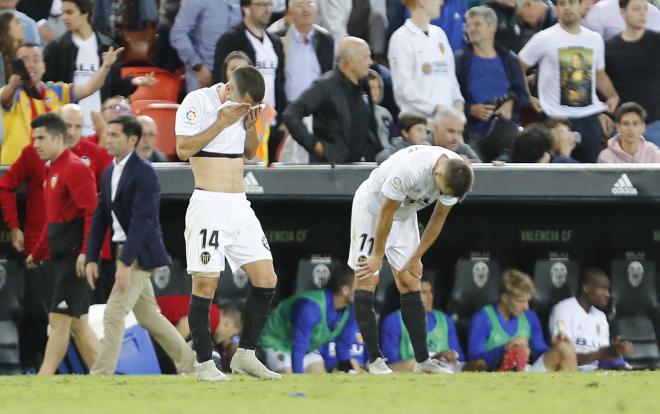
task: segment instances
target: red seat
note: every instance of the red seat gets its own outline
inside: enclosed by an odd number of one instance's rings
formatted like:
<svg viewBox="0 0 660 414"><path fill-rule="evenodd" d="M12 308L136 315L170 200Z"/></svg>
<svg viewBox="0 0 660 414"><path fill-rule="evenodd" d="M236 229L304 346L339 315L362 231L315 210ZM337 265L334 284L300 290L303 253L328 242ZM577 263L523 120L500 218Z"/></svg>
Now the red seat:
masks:
<svg viewBox="0 0 660 414"><path fill-rule="evenodd" d="M132 102L143 100L163 100L172 102L176 102L178 99L179 90L181 86L181 82L180 77L166 70L155 67L142 67L137 66L133 67L122 67L121 72L122 78L130 75L135 77L142 76L153 72L155 77L159 82L153 86L139 86L135 92L130 97Z"/></svg>
<svg viewBox="0 0 660 414"><path fill-rule="evenodd" d="M141 115L147 115L154 119L158 127L158 131L159 137L156 146L161 151L166 154L171 161L177 161L176 150L175 119L177 110L180 105L174 102L159 100L140 100L132 103L133 112L136 116Z"/></svg>

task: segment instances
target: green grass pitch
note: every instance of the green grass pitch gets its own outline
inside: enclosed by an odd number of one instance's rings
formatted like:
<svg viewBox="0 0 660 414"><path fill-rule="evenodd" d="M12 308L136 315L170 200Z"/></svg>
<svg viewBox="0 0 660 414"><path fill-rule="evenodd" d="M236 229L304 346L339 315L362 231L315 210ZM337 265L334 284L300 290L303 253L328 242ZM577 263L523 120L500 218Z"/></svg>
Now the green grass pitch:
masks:
<svg viewBox="0 0 660 414"><path fill-rule="evenodd" d="M201 383L193 377L171 376L120 376L103 378L86 376L55 376L48 378L29 376L0 377L0 413L55 414L59 413L76 414L184 413L189 414L215 413L224 414L250 413L254 414L303 413L320 414L415 413L524 413L583 414L630 413L651 414L660 413L660 372L600 372L595 373L523 374L468 373L453 375L439 375L399 374L387 377L336 374L322 376L288 375L282 381L268 382L237 376L227 383Z"/></svg>

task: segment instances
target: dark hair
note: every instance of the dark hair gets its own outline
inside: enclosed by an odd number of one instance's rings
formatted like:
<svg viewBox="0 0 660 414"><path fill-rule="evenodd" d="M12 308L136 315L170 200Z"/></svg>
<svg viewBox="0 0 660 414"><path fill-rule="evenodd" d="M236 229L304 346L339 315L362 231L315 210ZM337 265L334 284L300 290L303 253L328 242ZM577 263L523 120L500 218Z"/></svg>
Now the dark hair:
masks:
<svg viewBox="0 0 660 414"><path fill-rule="evenodd" d="M138 137L136 144L140 141L142 134L142 127L140 123L135 116L131 115L121 115L116 118L108 122L108 124L118 124L122 126L122 131L125 135L130 136L134 135Z"/></svg>
<svg viewBox="0 0 660 414"><path fill-rule="evenodd" d="M240 0L240 7L247 7L251 5L252 4L252 0Z"/></svg>
<svg viewBox="0 0 660 414"><path fill-rule="evenodd" d="M233 303L225 303L218 305L218 307L221 313L221 318L228 318L232 319L240 326L242 322L242 312L241 308L237 305Z"/></svg>
<svg viewBox="0 0 660 414"><path fill-rule="evenodd" d="M569 119L567 118L559 117L555 117L557 118L548 118L543 122L543 126L551 130L558 127L562 125L566 126L569 130L573 127Z"/></svg>
<svg viewBox="0 0 660 414"><path fill-rule="evenodd" d="M15 56L14 43L14 39L11 39L9 35L9 27L10 23L14 18L18 19L18 18L13 10L2 10L0 13L0 52L5 71L5 78L0 80L4 82L4 84L8 83L8 79L13 74L11 61Z"/></svg>
<svg viewBox="0 0 660 414"><path fill-rule="evenodd" d="M63 0L63 2L67 2L74 3L79 10L81 14L87 14L88 16L88 21L92 22L91 21L91 16L93 7L93 3L92 0Z"/></svg>
<svg viewBox="0 0 660 414"><path fill-rule="evenodd" d="M468 163L462 159L448 159L444 173L444 177L446 185L453 190L453 196L457 197L461 202L466 194L472 190L472 187L474 178L474 174L472 169Z"/></svg>
<svg viewBox="0 0 660 414"><path fill-rule="evenodd" d="M232 75L233 84L241 96L248 94L255 103L260 102L264 99L265 89L265 85L263 77L259 70L252 66L245 66L236 69Z"/></svg>
<svg viewBox="0 0 660 414"><path fill-rule="evenodd" d="M37 48L41 51L41 47L35 43L33 42L23 42L16 48L15 52L22 48Z"/></svg>
<svg viewBox="0 0 660 414"><path fill-rule="evenodd" d="M326 285L326 289L328 289L333 293L339 292L342 287L346 286L350 286L354 283L355 277L353 271L346 266L342 265L337 268L334 272Z"/></svg>
<svg viewBox="0 0 660 414"><path fill-rule="evenodd" d="M408 132L410 129L416 125L422 124L425 125L427 124L427 119L423 116L419 114L415 113L401 113L398 118L398 122L400 134L404 131Z"/></svg>
<svg viewBox="0 0 660 414"><path fill-rule="evenodd" d="M592 283L595 279L599 277L603 277L608 278L607 274L600 268L592 266L583 271L580 276L579 286L581 292L581 289L584 285Z"/></svg>
<svg viewBox="0 0 660 414"><path fill-rule="evenodd" d="M646 110L642 106L637 103L633 102L627 102L622 104L621 104L615 113L615 117L618 123L620 123L623 116L629 113L634 113L638 115L643 122L646 120L647 114Z"/></svg>
<svg viewBox="0 0 660 414"><path fill-rule="evenodd" d="M516 136L513 143L511 159L512 163L536 163L542 158L545 153L550 151L551 147L551 135L549 130L541 124L536 123L529 126L523 131Z"/></svg>
<svg viewBox="0 0 660 414"><path fill-rule="evenodd" d="M33 129L44 127L48 133L54 136L61 135L63 140L65 140L67 133L67 128L66 124L63 120L59 114L52 112L49 113L43 114L34 119L31 123L32 130Z"/></svg>
<svg viewBox="0 0 660 414"><path fill-rule="evenodd" d="M236 59L241 59L247 62L250 66L254 66L253 62L247 54L242 51L233 51L229 53L223 62L219 81L225 84L228 80L226 76L227 67L230 61Z"/></svg>
<svg viewBox="0 0 660 414"><path fill-rule="evenodd" d="M619 5L620 9L626 9L630 2L630 0L619 0Z"/></svg>

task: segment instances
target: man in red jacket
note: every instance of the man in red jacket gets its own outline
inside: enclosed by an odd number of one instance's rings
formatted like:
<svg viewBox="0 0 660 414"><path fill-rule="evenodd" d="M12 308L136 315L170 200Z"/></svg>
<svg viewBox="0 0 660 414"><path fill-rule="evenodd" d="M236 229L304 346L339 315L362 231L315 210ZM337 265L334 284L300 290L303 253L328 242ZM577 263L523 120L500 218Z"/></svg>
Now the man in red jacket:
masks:
<svg viewBox="0 0 660 414"><path fill-rule="evenodd" d="M76 338L83 360L90 367L98 354L99 345L98 340L88 324L87 315L91 290L86 282L84 271L87 237L97 198L96 186L93 172L66 146L67 127L61 117L54 113L46 113L32 121L32 126L35 150L41 159L48 162L43 185L46 219L39 240L26 260L27 268L36 268L37 262L46 258L46 252L50 251L54 284L49 316L51 330L43 362L39 372L40 376L54 374L66 352L72 332Z"/></svg>

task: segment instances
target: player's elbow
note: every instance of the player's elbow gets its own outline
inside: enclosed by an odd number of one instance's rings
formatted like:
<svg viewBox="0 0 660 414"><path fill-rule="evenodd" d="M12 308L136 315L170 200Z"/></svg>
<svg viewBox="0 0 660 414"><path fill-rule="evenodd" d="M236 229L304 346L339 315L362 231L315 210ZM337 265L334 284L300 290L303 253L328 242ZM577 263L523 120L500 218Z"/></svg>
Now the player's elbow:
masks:
<svg viewBox="0 0 660 414"><path fill-rule="evenodd" d="M246 148L243 155L246 159L251 160L256 157L256 153L257 153L256 149L248 149Z"/></svg>
<svg viewBox="0 0 660 414"><path fill-rule="evenodd" d="M189 157L190 158L191 154L189 149L185 148L185 144L177 140L176 145L176 153L178 158L183 161L188 161Z"/></svg>

